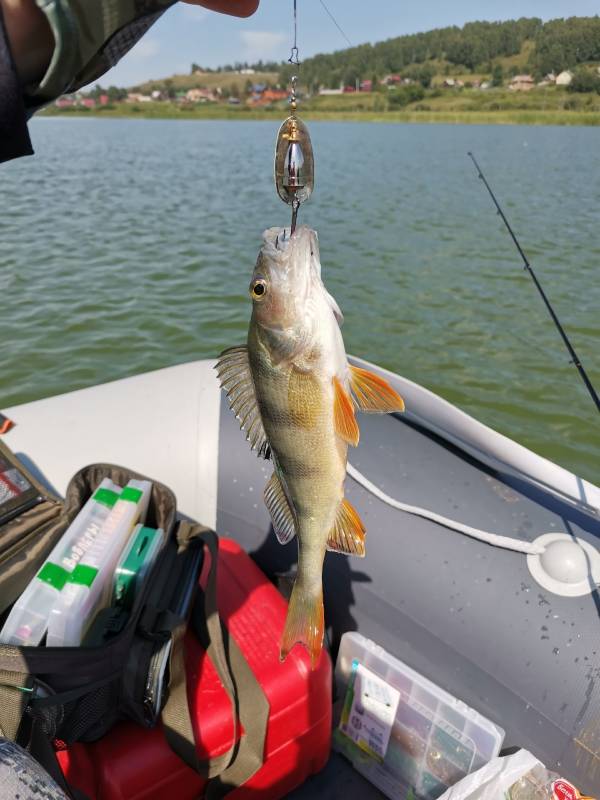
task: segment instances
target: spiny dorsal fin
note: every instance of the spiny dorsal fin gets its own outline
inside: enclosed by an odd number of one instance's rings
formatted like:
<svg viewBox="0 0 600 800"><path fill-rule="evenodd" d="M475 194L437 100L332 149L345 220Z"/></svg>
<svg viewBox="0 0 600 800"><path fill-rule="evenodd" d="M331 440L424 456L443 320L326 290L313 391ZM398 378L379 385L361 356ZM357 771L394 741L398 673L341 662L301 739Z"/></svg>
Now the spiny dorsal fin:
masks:
<svg viewBox="0 0 600 800"><path fill-rule="evenodd" d="M350 365L350 379L352 391L356 402L361 411L368 412L379 412L384 413L404 411L405 407L403 399L389 384L386 380L372 372Z"/></svg>
<svg viewBox="0 0 600 800"><path fill-rule="evenodd" d="M217 372L220 384L228 397L231 409L240 422L240 428L246 432L246 438L250 443L251 449L256 450L259 456L268 459L270 454L270 448L263 425L256 399L255 390L248 359L247 346L237 346L225 350L220 356L215 368Z"/></svg>
<svg viewBox="0 0 600 800"><path fill-rule="evenodd" d="M264 494L264 500L271 517L273 526L278 539L281 544L286 544L293 538L296 533L296 527L293 513L286 495L278 475L274 472L265 487Z"/></svg>
<svg viewBox="0 0 600 800"><path fill-rule="evenodd" d="M353 404L349 395L338 378L334 375L333 379L334 397L334 424L337 435L349 444L357 447L359 440L359 429L356 421Z"/></svg>
<svg viewBox="0 0 600 800"><path fill-rule="evenodd" d="M339 507L335 521L327 542L327 548L331 551L360 556L365 556L365 528L357 512L345 497Z"/></svg>

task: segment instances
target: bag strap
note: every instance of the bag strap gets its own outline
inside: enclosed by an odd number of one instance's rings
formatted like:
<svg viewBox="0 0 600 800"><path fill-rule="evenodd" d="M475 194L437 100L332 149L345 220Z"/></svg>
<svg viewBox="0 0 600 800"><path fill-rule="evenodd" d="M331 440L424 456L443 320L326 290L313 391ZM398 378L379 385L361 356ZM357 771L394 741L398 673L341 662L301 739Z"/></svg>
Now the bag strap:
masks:
<svg viewBox="0 0 600 800"><path fill-rule="evenodd" d="M30 701L34 686L34 682L31 675L14 671L0 670L0 735L16 742L24 714Z"/></svg>
<svg viewBox="0 0 600 800"><path fill-rule="evenodd" d="M47 734L42 729L41 725L38 721L33 726L29 743L28 749L31 754L41 765L61 788L67 797L73 800L88 800L87 796L81 791L69 785L61 768L55 751L51 741Z"/></svg>
<svg viewBox="0 0 600 800"><path fill-rule="evenodd" d="M198 758L193 728L188 705L183 646L186 622L182 621L173 632L170 660L170 674L169 697L161 715L166 737L173 750L190 766L202 775L211 779L206 792L207 800L223 797L231 790L243 784L262 766L267 724L270 710L267 698L237 644L222 625L218 614L217 587L218 540L215 532L205 527L181 523L190 527L181 532L180 537L194 536L203 542L210 552L210 567L205 590L199 589L191 616L191 625L212 662L230 701L233 721L233 739L231 747L221 756L205 761ZM238 718L244 733L238 739Z"/></svg>
<svg viewBox="0 0 600 800"><path fill-rule="evenodd" d="M49 736L43 729L40 719L31 718L25 713L35 691L36 682L32 676L24 673L1 670L0 675L0 735L12 741L21 743L49 774L65 793L66 796L75 800L86 800L84 795L71 789L68 785L60 767Z"/></svg>

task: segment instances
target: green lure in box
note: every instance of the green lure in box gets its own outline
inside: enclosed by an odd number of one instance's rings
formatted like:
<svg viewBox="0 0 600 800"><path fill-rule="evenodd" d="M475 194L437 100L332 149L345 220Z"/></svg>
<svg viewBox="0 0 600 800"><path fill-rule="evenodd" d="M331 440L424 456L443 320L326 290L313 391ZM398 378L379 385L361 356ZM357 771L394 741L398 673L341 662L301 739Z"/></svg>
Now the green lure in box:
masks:
<svg viewBox="0 0 600 800"><path fill-rule="evenodd" d="M157 529L151 528L138 524L134 529L130 542L123 552L115 573L113 593L113 604L131 610L136 595L141 587L164 542L164 532L162 528Z"/></svg>

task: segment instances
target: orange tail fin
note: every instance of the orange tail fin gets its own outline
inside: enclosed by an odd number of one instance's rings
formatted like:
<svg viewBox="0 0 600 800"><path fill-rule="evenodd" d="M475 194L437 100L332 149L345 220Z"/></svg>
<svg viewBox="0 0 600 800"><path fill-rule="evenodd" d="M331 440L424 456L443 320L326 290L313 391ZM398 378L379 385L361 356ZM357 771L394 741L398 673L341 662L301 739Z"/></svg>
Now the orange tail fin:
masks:
<svg viewBox="0 0 600 800"><path fill-rule="evenodd" d="M293 588L290 600L281 643L281 660L285 659L297 642L305 646L310 655L312 670L316 667L321 652L324 633L324 614L322 590L315 594L309 594L297 581Z"/></svg>

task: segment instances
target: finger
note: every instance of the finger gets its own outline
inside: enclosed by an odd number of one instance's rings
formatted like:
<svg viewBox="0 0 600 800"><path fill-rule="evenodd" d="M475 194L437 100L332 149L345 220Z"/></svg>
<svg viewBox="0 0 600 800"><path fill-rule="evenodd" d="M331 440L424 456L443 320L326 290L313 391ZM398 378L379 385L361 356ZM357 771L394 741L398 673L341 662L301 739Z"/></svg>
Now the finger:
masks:
<svg viewBox="0 0 600 800"><path fill-rule="evenodd" d="M210 10L239 17L247 17L253 14L258 7L260 0L182 0L190 4L201 6Z"/></svg>

